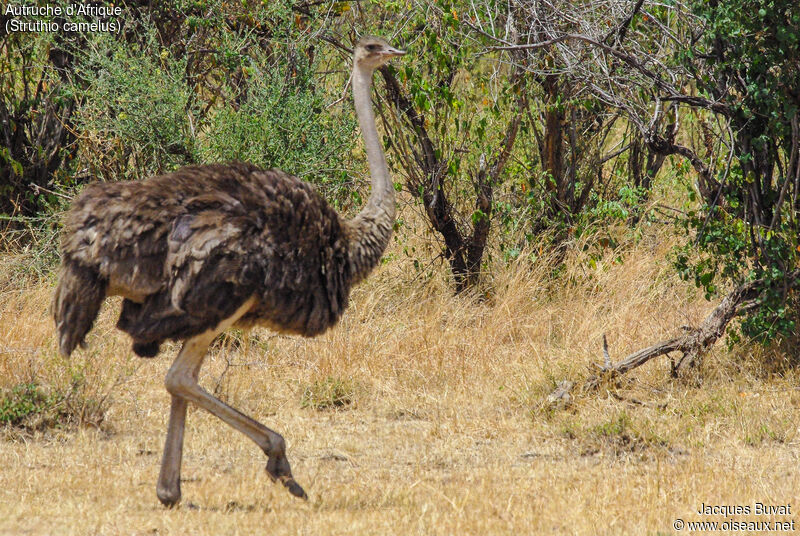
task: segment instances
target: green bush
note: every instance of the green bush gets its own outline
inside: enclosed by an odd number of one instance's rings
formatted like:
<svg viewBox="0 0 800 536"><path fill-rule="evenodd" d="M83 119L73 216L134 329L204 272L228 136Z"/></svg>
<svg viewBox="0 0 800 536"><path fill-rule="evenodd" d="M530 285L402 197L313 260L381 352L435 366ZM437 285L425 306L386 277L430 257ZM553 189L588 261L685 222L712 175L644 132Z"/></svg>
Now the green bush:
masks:
<svg viewBox="0 0 800 536"><path fill-rule="evenodd" d="M301 406L304 408L311 408L319 410L342 408L350 406L355 400L358 387L351 379L344 379L328 376L309 385L304 389L301 400Z"/></svg>
<svg viewBox="0 0 800 536"><path fill-rule="evenodd" d="M69 89L79 96L81 103L75 116L76 126L82 133L81 158L88 169L92 180L132 180L145 178L153 174L172 171L195 160L191 116L196 115L198 106L183 78L186 67L186 58L175 59L165 50L160 50L154 36L150 35L141 46L128 44L106 34L96 34L87 48L77 52L78 65L75 70L75 83Z"/></svg>
<svg viewBox="0 0 800 536"><path fill-rule="evenodd" d="M348 182L352 166L349 156L355 142L356 124L353 114L334 116L325 110L326 96L315 88L310 67L282 63L270 65L264 59L257 56L249 59L252 65L245 70L249 79L247 93L238 107L226 106L211 114L204 137L197 147L198 159L203 162L247 161L266 168L275 167L296 175L323 187L332 198L344 193L339 189Z"/></svg>
<svg viewBox="0 0 800 536"><path fill-rule="evenodd" d="M83 382L76 378L68 387L61 389L47 387L37 382L20 383L9 389L0 392L0 426L5 426L25 432L43 431L49 429L84 424L98 425L103 419L107 408L105 401L86 398Z"/></svg>
<svg viewBox="0 0 800 536"><path fill-rule="evenodd" d="M171 171L188 164L243 160L266 168L276 167L322 186L335 198L353 171L350 157L356 134L354 114L332 114L325 105L336 97L327 94L314 77L316 66L301 49L302 41L292 42L279 54L273 49L264 50L221 25L202 33L209 46L214 46L213 58L201 58L163 46L154 28L141 22L139 40L132 43L108 34L93 35L88 47L75 51L77 62L73 75L73 84L64 90L78 97L80 104L76 112L76 127L81 133L80 161L75 169L84 169L91 180L136 180ZM189 37L195 33L188 21L186 31Z"/></svg>

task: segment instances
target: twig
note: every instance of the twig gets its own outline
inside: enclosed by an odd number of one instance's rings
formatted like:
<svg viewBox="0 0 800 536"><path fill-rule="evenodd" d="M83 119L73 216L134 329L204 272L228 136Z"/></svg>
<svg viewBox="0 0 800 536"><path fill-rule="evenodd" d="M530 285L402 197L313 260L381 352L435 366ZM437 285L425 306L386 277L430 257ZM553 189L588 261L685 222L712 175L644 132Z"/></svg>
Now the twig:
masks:
<svg viewBox="0 0 800 536"><path fill-rule="evenodd" d="M348 90L351 85L352 81L352 72L346 84L342 93L341 97L326 106L326 108L330 108L345 100L348 94Z"/></svg>
<svg viewBox="0 0 800 536"><path fill-rule="evenodd" d="M616 27L609 32L602 40L602 42L608 41L610 37L616 33L617 35L617 41L623 41L634 16L638 13L642 6L644 0L638 0L631 13Z"/></svg>
<svg viewBox="0 0 800 536"><path fill-rule="evenodd" d="M63 199L70 201L72 198L68 196L41 186L34 183L29 183L30 188L32 189L35 195L40 195L40 190L45 192L56 196Z"/></svg>
<svg viewBox="0 0 800 536"><path fill-rule="evenodd" d="M612 368L612 364L608 350L607 340L605 332L603 335L603 346L604 364L605 370L609 370Z"/></svg>
<svg viewBox="0 0 800 536"><path fill-rule="evenodd" d="M339 41L329 36L325 35L319 35L318 38L333 45L349 55L351 57L354 51L343 44Z"/></svg>

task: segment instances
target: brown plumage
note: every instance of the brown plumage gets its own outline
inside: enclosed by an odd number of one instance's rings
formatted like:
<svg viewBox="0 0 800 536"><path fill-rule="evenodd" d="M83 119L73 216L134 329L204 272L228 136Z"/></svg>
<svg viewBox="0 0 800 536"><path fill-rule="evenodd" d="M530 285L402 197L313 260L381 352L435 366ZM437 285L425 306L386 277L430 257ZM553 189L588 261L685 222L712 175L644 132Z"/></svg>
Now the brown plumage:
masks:
<svg viewBox="0 0 800 536"><path fill-rule="evenodd" d="M185 339L214 327L254 294L259 304L238 321L236 325L262 323L279 330L307 336L317 335L336 323L346 306L354 271L348 259L348 226L310 185L278 170L265 171L245 163L222 165L192 166L142 182L101 183L89 187L74 203L66 219L62 249L65 270L55 298L61 352L68 356L83 339L106 293L126 296L117 326L131 336L138 354L155 356L158 344L167 339ZM97 291L86 293L87 281ZM70 321L83 311L80 321Z"/></svg>
<svg viewBox="0 0 800 536"><path fill-rule="evenodd" d="M155 357L163 340L186 340L167 377L166 386L174 398L158 491L162 503L172 505L180 498L179 475L186 401L197 403L252 438L270 457L267 469L271 477L282 481L294 495L306 496L291 476L281 436L217 400L197 386L197 374L210 341L230 326L262 325L278 331L314 337L337 323L347 305L350 289L376 266L390 238L394 214L393 190L375 126L370 99L370 84L373 70L401 52L376 37L360 40L354 54L353 93L372 175L372 193L362 212L352 220L343 220L310 185L279 170L263 170L245 163L191 166L140 182L118 182L91 185L75 200L66 218L62 239L63 269L52 303L61 353L68 356L84 341L106 296L121 295L124 299L117 327L131 336L134 350L139 356Z"/></svg>

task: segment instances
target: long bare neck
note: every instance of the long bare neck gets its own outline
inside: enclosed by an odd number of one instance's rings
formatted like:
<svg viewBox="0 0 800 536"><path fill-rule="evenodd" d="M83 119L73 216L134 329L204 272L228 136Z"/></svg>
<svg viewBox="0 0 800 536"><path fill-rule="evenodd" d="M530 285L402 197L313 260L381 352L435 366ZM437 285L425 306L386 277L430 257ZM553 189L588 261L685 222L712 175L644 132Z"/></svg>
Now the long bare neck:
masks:
<svg viewBox="0 0 800 536"><path fill-rule="evenodd" d="M376 127L371 98L372 71L354 65L352 82L355 107L365 146L371 177L371 194L366 204L360 213L347 223L350 230L350 238L349 255L355 282L360 281L376 266L390 239L395 215L395 207L394 190Z"/></svg>

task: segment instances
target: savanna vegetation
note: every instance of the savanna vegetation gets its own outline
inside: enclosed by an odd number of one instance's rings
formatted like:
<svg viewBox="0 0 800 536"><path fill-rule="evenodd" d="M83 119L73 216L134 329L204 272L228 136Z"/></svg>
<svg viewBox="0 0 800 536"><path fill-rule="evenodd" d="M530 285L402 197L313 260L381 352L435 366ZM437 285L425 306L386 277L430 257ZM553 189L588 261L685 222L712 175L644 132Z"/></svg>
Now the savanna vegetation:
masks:
<svg viewBox="0 0 800 536"><path fill-rule="evenodd" d="M172 3L123 1L120 32L6 32L10 19L53 23L57 18L0 14L0 412L0 534L259 533L438 533L673 534L675 519L724 521L730 517L697 514L702 504L800 506L798 322L800 318L800 7L791 0L543 0L374 0L355 2L180 0ZM316 340L277 336L265 330L228 333L215 344L202 384L286 435L295 475L312 497L303 504L268 482L256 449L205 414L193 412L188 422L184 501L173 510L161 509L152 493L169 409L162 381L170 359L141 360L113 327L119 303L106 305L86 348L67 361L58 356L48 302L57 275L59 222L71 199L92 181L139 180L189 164L241 160L284 169L314 184L343 214L355 213L368 193L368 172L347 86L351 46L365 33L380 35L409 52L376 74L373 97L400 204L393 242L374 276L357 289L342 324ZM732 516L735 520L793 521L792 515L775 514Z"/></svg>

